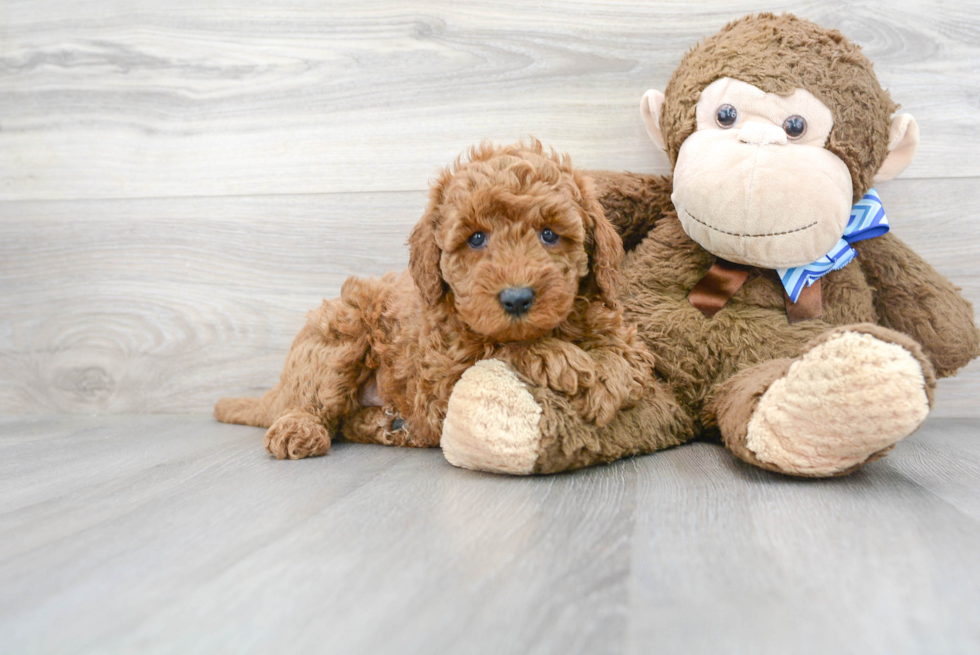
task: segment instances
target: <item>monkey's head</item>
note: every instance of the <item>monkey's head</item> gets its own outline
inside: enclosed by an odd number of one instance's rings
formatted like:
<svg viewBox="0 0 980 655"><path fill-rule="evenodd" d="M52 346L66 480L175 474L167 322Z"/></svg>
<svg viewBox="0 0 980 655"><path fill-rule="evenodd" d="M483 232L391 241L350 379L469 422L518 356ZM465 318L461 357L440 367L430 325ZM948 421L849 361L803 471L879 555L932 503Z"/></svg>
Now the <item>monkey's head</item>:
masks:
<svg viewBox="0 0 980 655"><path fill-rule="evenodd" d="M674 73L664 93L649 90L642 99L641 112L649 134L667 153L673 166L673 202L685 232L708 251L729 261L769 268L786 268L811 263L831 250L843 234L852 206L877 181L892 179L909 164L918 144L918 128L909 114L891 116L898 107L876 80L870 61L840 33L789 15L760 14L735 21L688 52Z"/></svg>

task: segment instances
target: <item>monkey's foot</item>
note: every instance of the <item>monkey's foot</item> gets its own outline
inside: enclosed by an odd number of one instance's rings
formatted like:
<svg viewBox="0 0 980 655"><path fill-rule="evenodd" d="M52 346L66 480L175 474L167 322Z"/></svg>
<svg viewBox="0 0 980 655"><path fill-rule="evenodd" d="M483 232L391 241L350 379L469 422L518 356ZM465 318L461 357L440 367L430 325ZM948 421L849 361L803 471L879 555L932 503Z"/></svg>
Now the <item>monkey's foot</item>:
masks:
<svg viewBox="0 0 980 655"><path fill-rule="evenodd" d="M934 383L932 369L917 346L904 336L877 326L856 326L829 333L817 341L812 348L790 364L784 375L771 383L759 400L745 431L744 445L757 460L776 470L796 475L819 477L841 474L879 456L917 429L929 413L931 388Z"/></svg>
<svg viewBox="0 0 980 655"><path fill-rule="evenodd" d="M479 362L465 372L455 386L449 400L447 414L443 424L441 446L446 459L455 466L482 471L523 475L532 473L538 458L542 436L539 424L542 410L525 385L505 362L490 359Z"/></svg>

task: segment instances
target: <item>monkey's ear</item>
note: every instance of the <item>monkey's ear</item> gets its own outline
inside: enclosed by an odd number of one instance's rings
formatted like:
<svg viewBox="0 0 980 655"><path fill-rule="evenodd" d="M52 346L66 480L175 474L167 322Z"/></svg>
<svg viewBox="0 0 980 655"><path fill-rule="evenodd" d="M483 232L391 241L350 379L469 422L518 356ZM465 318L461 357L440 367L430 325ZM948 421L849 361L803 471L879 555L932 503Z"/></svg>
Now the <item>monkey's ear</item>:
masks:
<svg viewBox="0 0 980 655"><path fill-rule="evenodd" d="M410 249L409 271L420 294L427 303L433 305L441 298L445 291L444 281L440 272L441 250L436 240L436 232L440 220L439 213L439 206L442 202L445 188L451 176L448 168L432 187L426 213L413 229L408 241Z"/></svg>
<svg viewBox="0 0 980 655"><path fill-rule="evenodd" d="M874 178L874 182L879 182L891 180L901 173L911 162L919 143L919 129L913 117L908 114L900 114L893 117L890 128L888 148L889 152Z"/></svg>
<svg viewBox="0 0 980 655"><path fill-rule="evenodd" d="M666 150L666 144L660 126L660 120L665 97L663 93L657 90L648 90L641 99L641 114L647 131L651 138L662 150Z"/></svg>

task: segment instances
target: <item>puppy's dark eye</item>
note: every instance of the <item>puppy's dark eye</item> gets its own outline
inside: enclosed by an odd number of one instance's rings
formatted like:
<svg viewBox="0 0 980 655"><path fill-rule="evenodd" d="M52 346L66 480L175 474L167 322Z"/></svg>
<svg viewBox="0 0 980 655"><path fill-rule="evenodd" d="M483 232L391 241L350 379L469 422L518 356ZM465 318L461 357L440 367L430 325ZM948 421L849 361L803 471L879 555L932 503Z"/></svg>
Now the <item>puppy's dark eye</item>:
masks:
<svg viewBox="0 0 980 655"><path fill-rule="evenodd" d="M723 128L730 128L735 124L738 114L736 109L730 104L723 105L717 110L716 117L717 124Z"/></svg>
<svg viewBox="0 0 980 655"><path fill-rule="evenodd" d="M546 228L540 232L540 237L541 241L547 245L556 245L561 237L550 229Z"/></svg>
<svg viewBox="0 0 980 655"><path fill-rule="evenodd" d="M807 124L805 119L797 114L786 119L783 124L783 128L787 135L791 139L799 139L806 131Z"/></svg>
<svg viewBox="0 0 980 655"><path fill-rule="evenodd" d="M474 232L467 240L467 244L472 248L477 249L482 248L486 244L487 238L486 234L483 232Z"/></svg>

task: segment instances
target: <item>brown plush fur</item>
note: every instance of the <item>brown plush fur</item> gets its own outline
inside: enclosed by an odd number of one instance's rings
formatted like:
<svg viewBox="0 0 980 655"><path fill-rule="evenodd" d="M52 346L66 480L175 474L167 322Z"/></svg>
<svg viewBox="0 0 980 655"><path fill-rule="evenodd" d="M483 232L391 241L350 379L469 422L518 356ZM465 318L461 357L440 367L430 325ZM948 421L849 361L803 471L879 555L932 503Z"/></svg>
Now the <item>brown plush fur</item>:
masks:
<svg viewBox="0 0 980 655"><path fill-rule="evenodd" d="M686 235L670 201L671 179L645 175L593 172L600 202L629 245L637 244L624 261L626 319L639 327L639 335L657 356L657 375L667 384L669 399L656 414L647 410L651 398L664 395L656 386L635 408L623 411L614 423L598 430L584 426L559 400L540 390L529 389L542 408L542 449L536 472L551 472L572 469L699 438L721 439L741 460L773 470L780 468L760 462L744 445L745 429L758 401L771 382L785 373L789 364L837 330L868 333L883 341L904 346L921 364L930 403L934 376L950 376L980 353L980 333L974 323L972 307L950 283L891 233L856 243L857 261L821 279L823 315L818 319L788 324L784 293L775 271L756 268L723 310L709 319L687 301L688 294L716 258ZM734 22L687 53L668 85L661 123L672 163L685 139L695 130L695 105L702 88L724 75L784 95L801 86L833 109L835 125L826 146L849 166L857 199L865 193L887 150L890 114L896 107L875 79L870 62L838 33L790 16L763 14ZM630 428L645 410L646 431ZM867 461L880 457L884 451L872 454Z"/></svg>
<svg viewBox="0 0 980 655"><path fill-rule="evenodd" d="M498 148L485 144L470 151L469 157L446 169L433 186L427 211L410 235L410 270L378 279L348 279L339 296L313 311L288 355L279 384L259 399L224 399L216 405L215 416L222 421L269 427L264 444L277 458L296 458L326 453L339 430L350 440L416 446L438 446L450 392L465 369L488 356L506 361L532 383L559 393L578 420L597 425L609 424L619 407L633 405L652 379L652 358L623 322L619 301L622 243L595 199L592 182L572 168L569 158L544 150L538 141ZM508 287L531 287L535 293L534 305L519 319L504 312L497 294ZM374 384L384 407L363 407L368 388ZM486 234L486 246L474 249L466 240L477 231ZM544 244L539 233L548 227L561 237L557 244Z"/></svg>

